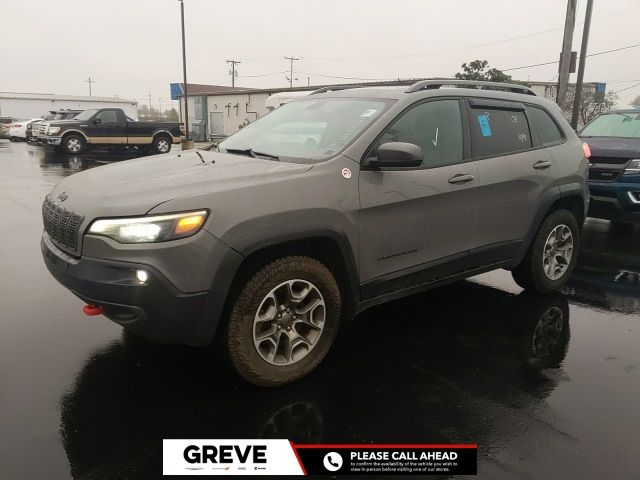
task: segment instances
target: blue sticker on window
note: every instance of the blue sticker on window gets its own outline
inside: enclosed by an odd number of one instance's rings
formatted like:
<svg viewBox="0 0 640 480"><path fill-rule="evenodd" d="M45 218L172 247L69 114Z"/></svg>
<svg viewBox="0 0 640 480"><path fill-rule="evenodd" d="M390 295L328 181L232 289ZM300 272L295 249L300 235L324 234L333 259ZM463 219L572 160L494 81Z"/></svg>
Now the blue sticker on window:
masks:
<svg viewBox="0 0 640 480"><path fill-rule="evenodd" d="M483 137L487 137L492 136L492 133L490 125L489 118L487 114L481 114L477 116L481 131Z"/></svg>

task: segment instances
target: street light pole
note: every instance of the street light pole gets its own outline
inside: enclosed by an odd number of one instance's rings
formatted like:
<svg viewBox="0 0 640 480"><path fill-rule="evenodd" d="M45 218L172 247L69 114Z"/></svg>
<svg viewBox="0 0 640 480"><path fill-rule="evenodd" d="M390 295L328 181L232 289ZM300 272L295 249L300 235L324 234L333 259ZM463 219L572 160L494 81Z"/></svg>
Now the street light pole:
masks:
<svg viewBox="0 0 640 480"><path fill-rule="evenodd" d="M184 12L184 5L183 0L179 0L181 7L181 18L182 40L183 68L183 85L184 107L184 117L185 135L186 145L188 148L190 137L189 133L189 129L188 102L188 88L187 79L186 58L185 35ZM183 149L186 147L183 145Z"/></svg>
<svg viewBox="0 0 640 480"><path fill-rule="evenodd" d="M572 114L571 126L575 129L577 129L578 121L579 117L584 75L587 53L588 44L593 6L593 0L587 0L587 2L580 54L579 64L575 90L573 111Z"/></svg>

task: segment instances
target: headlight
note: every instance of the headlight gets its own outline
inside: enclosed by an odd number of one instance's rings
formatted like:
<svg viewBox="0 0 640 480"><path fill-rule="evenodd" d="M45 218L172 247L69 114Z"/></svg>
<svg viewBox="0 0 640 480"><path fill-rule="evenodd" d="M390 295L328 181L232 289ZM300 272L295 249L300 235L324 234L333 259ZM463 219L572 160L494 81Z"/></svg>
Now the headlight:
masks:
<svg viewBox="0 0 640 480"><path fill-rule="evenodd" d="M633 159L628 165L625 170L628 172L640 173L640 159Z"/></svg>
<svg viewBox="0 0 640 480"><path fill-rule="evenodd" d="M48 127L47 134L49 134L49 135L58 133L60 131L60 127Z"/></svg>
<svg viewBox="0 0 640 480"><path fill-rule="evenodd" d="M205 210L180 213L130 218L102 219L94 221L90 227L88 233L109 237L121 243L139 243L160 242L188 237L198 232L204 224L208 214Z"/></svg>

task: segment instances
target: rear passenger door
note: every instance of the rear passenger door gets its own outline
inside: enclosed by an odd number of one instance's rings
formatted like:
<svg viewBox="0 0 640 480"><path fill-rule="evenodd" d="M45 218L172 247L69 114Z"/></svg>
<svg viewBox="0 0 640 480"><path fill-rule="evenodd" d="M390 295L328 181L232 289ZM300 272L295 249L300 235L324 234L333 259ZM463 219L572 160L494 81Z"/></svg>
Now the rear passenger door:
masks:
<svg viewBox="0 0 640 480"><path fill-rule="evenodd" d="M478 213L475 235L477 245L469 261L484 264L516 257L547 191L554 188L555 172L553 158L541 143L535 129L531 128L527 107L519 102L470 98L467 102L473 156L477 162L480 182L477 195Z"/></svg>
<svg viewBox="0 0 640 480"><path fill-rule="evenodd" d="M412 143L421 147L424 159L421 167L403 168L360 169L359 184L361 208L359 222L359 263L363 298L372 297L382 293L424 283L438 276L445 276L463 268L468 249L473 243L472 237L476 206L473 190L478 186L476 164L469 158L468 145L465 150L465 124L461 113L465 105L459 100L446 98L426 101L410 107L388 126L371 148L368 156L375 156L375 149L382 144L395 141Z"/></svg>

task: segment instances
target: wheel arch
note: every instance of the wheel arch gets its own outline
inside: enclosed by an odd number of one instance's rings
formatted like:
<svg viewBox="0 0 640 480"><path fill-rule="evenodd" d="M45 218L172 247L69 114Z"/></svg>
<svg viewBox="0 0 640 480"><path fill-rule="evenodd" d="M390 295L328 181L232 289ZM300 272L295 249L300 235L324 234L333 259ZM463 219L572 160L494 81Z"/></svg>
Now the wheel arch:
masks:
<svg viewBox="0 0 640 480"><path fill-rule="evenodd" d="M61 133L61 139L64 140L64 138L70 134L74 133L78 134L83 137L83 138L86 144L90 143L88 136L82 131L77 129L68 129L70 130L66 130Z"/></svg>
<svg viewBox="0 0 640 480"><path fill-rule="evenodd" d="M586 207L581 188L577 184L574 186L570 186L562 188L555 188L546 192L536 215L522 245L521 253L516 264L525 256L531 245L544 219L553 211L560 209L566 209L572 212L576 218L579 227L581 227L586 217Z"/></svg>

